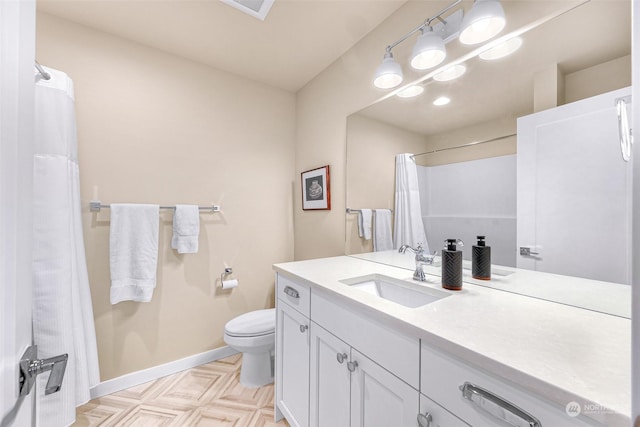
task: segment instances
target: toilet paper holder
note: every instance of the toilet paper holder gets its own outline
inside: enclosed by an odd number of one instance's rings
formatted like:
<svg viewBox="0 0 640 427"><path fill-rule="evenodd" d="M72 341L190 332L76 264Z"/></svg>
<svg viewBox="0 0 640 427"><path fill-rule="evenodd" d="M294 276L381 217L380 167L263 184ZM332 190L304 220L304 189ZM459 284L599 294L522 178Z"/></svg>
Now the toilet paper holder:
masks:
<svg viewBox="0 0 640 427"><path fill-rule="evenodd" d="M225 276L227 276L233 273L233 271L231 267L226 267L223 272L220 276L220 281L222 285L223 279L224 281Z"/></svg>

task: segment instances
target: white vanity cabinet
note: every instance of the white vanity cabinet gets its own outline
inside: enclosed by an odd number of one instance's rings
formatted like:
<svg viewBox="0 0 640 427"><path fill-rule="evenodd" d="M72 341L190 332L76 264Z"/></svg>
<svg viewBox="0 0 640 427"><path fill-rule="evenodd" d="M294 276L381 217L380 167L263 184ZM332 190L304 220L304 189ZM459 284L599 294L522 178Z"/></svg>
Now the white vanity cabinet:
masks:
<svg viewBox="0 0 640 427"><path fill-rule="evenodd" d="M310 323L309 318L310 292L309 288L278 275L277 279L276 324L276 359L275 363L276 403L277 417L285 416L292 427L307 427L309 420L309 329Z"/></svg>
<svg viewBox="0 0 640 427"><path fill-rule="evenodd" d="M312 323L311 332L310 427L364 427L415 426L418 407L418 392L367 357L315 323Z"/></svg>

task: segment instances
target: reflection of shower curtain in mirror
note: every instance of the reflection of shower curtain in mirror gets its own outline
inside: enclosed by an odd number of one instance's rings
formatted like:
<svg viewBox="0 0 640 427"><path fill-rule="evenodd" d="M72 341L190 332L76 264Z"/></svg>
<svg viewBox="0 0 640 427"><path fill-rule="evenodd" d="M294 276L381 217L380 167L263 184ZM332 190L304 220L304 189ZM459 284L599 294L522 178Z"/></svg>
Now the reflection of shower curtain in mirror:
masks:
<svg viewBox="0 0 640 427"><path fill-rule="evenodd" d="M49 427L65 426L74 422L76 406L90 400L90 388L99 382L98 362L93 312L86 265L82 230L76 130L72 80L63 72L47 69L51 76L50 81L40 80L36 83L34 180L33 315L34 343L38 346L38 358L47 358L68 352L69 357L61 390L45 397L44 390L48 375L38 375L36 406L37 425Z"/></svg>
<svg viewBox="0 0 640 427"><path fill-rule="evenodd" d="M424 229L420 204L420 197L416 164L411 154L406 153L396 155L395 217L394 226L394 246L397 250L402 244L407 244L415 248L418 244L422 244L426 253L430 253Z"/></svg>

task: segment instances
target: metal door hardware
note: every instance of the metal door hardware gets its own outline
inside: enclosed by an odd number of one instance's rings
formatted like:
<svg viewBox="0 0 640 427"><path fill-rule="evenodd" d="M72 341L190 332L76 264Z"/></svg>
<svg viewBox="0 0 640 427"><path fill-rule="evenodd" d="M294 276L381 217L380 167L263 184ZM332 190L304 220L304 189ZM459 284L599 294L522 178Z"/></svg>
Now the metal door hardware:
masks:
<svg viewBox="0 0 640 427"><path fill-rule="evenodd" d="M533 252L530 247L520 247L520 255L523 256L536 256L541 254L537 252Z"/></svg>
<svg viewBox="0 0 640 427"><path fill-rule="evenodd" d="M293 298L299 298L299 292L295 289L289 286L286 286L283 291L286 294Z"/></svg>
<svg viewBox="0 0 640 427"><path fill-rule="evenodd" d="M431 423L432 419L432 417L430 413L426 412L425 414L418 414L417 419L417 420L419 427L429 427Z"/></svg>
<svg viewBox="0 0 640 427"><path fill-rule="evenodd" d="M486 412L496 418L510 425L516 426L541 427L540 421L522 409L507 401L495 394L483 388L466 381L460 388L462 395L482 411Z"/></svg>
<svg viewBox="0 0 640 427"><path fill-rule="evenodd" d="M64 354L50 358L42 359L37 359L37 346L34 345L27 348L20 361L19 365L20 369L19 386L20 396L25 396L29 394L35 383L37 375L44 372L51 371L45 389L45 396L60 391L68 359L68 354Z"/></svg>
<svg viewBox="0 0 640 427"><path fill-rule="evenodd" d="M299 329L301 333L305 333L308 329L309 328L308 325L301 325L300 324Z"/></svg>
<svg viewBox="0 0 640 427"><path fill-rule="evenodd" d="M356 361L351 361L347 363L347 367L350 372L354 372L358 366L358 362Z"/></svg>
<svg viewBox="0 0 640 427"><path fill-rule="evenodd" d="M345 353L338 353L337 355L337 359L338 363L342 364L348 357L349 356Z"/></svg>

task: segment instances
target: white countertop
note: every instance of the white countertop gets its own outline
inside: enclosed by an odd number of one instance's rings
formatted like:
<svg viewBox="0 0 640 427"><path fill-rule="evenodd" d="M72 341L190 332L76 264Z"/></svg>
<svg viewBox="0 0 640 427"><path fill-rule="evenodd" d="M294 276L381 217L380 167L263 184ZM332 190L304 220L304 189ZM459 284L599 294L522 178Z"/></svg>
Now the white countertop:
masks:
<svg viewBox="0 0 640 427"><path fill-rule="evenodd" d="M418 308L408 308L342 284L340 280L376 273L404 280L411 280L412 272L405 269L347 256L277 264L273 266L276 271L310 285L312 289L329 292L344 297L346 302L392 325L466 361L504 378L563 407L573 401L597 405L603 409L589 416L609 426L626 426L630 424L631 402L631 323L628 319L481 286L465 283L462 290L440 300ZM427 286L447 292L440 287L440 277L428 276ZM527 282L546 280L544 273L538 280L535 272L530 272Z"/></svg>

